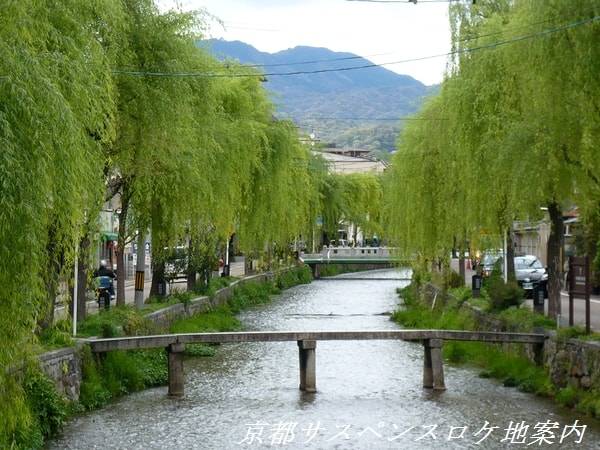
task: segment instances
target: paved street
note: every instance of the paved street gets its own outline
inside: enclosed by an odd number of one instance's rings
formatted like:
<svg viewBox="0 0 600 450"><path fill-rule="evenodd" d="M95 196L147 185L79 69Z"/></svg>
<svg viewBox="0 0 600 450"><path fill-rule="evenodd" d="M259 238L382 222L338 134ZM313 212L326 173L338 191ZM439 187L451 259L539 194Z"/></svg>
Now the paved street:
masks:
<svg viewBox="0 0 600 450"><path fill-rule="evenodd" d="M590 303L590 315L591 327L593 330L600 331L600 298L597 296L592 296ZM574 322L576 325L585 326L585 300L576 298L574 301ZM568 326L569 320L568 316L569 310L569 300L568 293L562 291L561 296L561 326L564 327ZM526 305L532 308L532 300L527 300ZM548 304L547 299L545 305L545 312L547 312Z"/></svg>
<svg viewBox="0 0 600 450"><path fill-rule="evenodd" d="M125 294L126 304L133 304L135 297L134 279L130 279L125 281ZM238 277L244 276L244 262L239 262L237 263L231 263L230 272L231 276ZM87 314L95 314L98 310L98 303L94 300L87 301ZM171 289L175 289L185 291L186 289L186 280L181 279L176 281L171 284ZM149 297L151 286L151 277L146 277L144 289L144 300ZM55 316L58 318L63 318L66 313L66 310L64 306L58 306L55 310Z"/></svg>

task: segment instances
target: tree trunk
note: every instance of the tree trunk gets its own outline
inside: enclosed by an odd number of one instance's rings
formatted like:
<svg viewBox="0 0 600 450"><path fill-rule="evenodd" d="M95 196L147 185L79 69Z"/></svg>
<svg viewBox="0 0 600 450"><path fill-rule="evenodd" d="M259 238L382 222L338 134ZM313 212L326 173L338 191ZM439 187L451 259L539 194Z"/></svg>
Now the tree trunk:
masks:
<svg viewBox="0 0 600 450"><path fill-rule="evenodd" d="M59 265L55 260L51 265L45 280L46 298L43 306L40 311L40 315L38 319L38 326L42 331L52 326L54 319L55 304L58 291L58 278L60 270Z"/></svg>
<svg viewBox="0 0 600 450"><path fill-rule="evenodd" d="M548 205L548 210L551 223L551 229L547 245L548 269L548 315L554 319L561 313L561 275L562 271L561 258L564 236L564 224L562 218L562 213L560 207L557 203L553 202Z"/></svg>
<svg viewBox="0 0 600 450"><path fill-rule="evenodd" d="M463 280L463 282L465 282L466 274L465 260L464 253L464 249L461 247L459 250L459 273Z"/></svg>
<svg viewBox="0 0 600 450"><path fill-rule="evenodd" d="M123 187L123 191L121 197L121 211L119 214L118 244L115 252L117 261L117 297L116 302L117 306L124 306L126 303L125 288L126 268L125 270L124 250L127 234L127 228L126 223L128 214L129 202L129 190L128 183L124 182Z"/></svg>
<svg viewBox="0 0 600 450"><path fill-rule="evenodd" d="M193 238L190 237L189 241L188 250L187 278L187 291L192 291L196 288L197 269L195 265L194 244Z"/></svg>
<svg viewBox="0 0 600 450"><path fill-rule="evenodd" d="M77 299L77 322L83 321L86 317L86 306L87 300L86 296L87 292L88 270L88 259L90 243L89 235L87 233L79 242L78 268L77 272L78 276Z"/></svg>
<svg viewBox="0 0 600 450"><path fill-rule="evenodd" d="M54 318L55 303L58 292L59 276L61 267L57 253L55 238L55 228L52 224L48 230L48 241L46 247L48 268L44 275L45 298L41 307L37 322L39 329L42 330L49 328L53 324Z"/></svg>
<svg viewBox="0 0 600 450"><path fill-rule="evenodd" d="M510 282L516 282L516 276L514 262L515 253L514 250L514 246L512 236L512 232L510 228L506 232L507 239L506 241L507 249L506 247L507 281Z"/></svg>

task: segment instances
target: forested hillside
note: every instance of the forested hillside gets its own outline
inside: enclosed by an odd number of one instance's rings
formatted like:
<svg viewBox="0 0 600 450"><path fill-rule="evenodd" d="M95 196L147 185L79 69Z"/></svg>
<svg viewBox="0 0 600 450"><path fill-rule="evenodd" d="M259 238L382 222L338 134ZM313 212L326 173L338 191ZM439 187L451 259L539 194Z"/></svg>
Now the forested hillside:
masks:
<svg viewBox="0 0 600 450"><path fill-rule="evenodd" d="M314 133L323 140L340 144L393 151L401 123L397 120L365 120L375 118L386 118L393 119L415 113L421 105L424 97L432 90L412 77L398 74L382 67L357 70L303 74L292 76L267 75L266 86L272 94L279 115L292 117L303 130ZM301 46L272 54L259 51L253 47L240 41L208 40L200 43L221 60L231 59L246 64L264 65L261 69L267 74L303 71L311 72L315 71L369 65L370 61L351 53L335 52L325 48ZM311 64L297 64L311 60ZM338 120L341 116L352 120Z"/></svg>

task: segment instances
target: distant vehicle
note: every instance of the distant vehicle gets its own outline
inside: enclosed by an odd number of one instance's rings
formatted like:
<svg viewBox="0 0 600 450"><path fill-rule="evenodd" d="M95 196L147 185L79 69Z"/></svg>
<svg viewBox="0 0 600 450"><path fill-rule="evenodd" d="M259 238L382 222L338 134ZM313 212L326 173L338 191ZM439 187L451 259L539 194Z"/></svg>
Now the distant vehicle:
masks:
<svg viewBox="0 0 600 450"><path fill-rule="evenodd" d="M495 252L491 253L487 251L483 256L482 261L481 259L482 275L484 277L489 277L493 271L494 267L499 260L502 264L502 254Z"/></svg>
<svg viewBox="0 0 600 450"><path fill-rule="evenodd" d="M187 247L182 245L174 247L165 247L164 250L166 255L165 260L165 276L167 280L180 277L186 274L188 264Z"/></svg>

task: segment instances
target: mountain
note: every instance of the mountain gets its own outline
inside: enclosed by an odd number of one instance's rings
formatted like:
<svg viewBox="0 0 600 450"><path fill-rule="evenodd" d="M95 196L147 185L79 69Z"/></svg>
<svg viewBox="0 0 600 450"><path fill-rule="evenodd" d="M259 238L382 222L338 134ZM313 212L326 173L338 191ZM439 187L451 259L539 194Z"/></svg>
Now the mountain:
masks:
<svg viewBox="0 0 600 450"><path fill-rule="evenodd" d="M291 117L304 131L313 132L322 140L348 146L365 147L374 150L393 150L398 133L402 124L397 120L383 121L365 120L369 118L395 118L412 114L418 110L424 98L432 89L412 77L398 74L382 67L280 76L271 74L291 72L310 72L370 65L371 61L351 53L335 52L325 48L300 46L274 53L262 52L243 42L212 39L198 43L221 60L232 59L244 64L265 65L262 69L267 76L265 85L272 95L279 117ZM339 120L345 117L361 120ZM311 64L297 64L310 60Z"/></svg>

